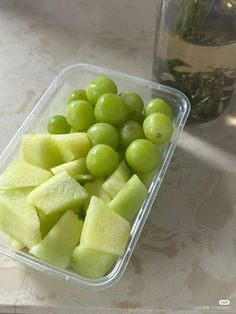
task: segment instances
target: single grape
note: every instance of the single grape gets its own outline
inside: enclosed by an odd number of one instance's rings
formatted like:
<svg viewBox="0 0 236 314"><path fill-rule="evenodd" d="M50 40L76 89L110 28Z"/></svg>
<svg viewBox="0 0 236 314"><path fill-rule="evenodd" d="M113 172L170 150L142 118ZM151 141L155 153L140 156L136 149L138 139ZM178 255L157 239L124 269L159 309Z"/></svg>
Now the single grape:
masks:
<svg viewBox="0 0 236 314"><path fill-rule="evenodd" d="M133 120L140 121L142 117L142 114L144 106L142 98L136 93L134 92L123 92L121 95L122 99L125 101L128 112L127 119L129 120Z"/></svg>
<svg viewBox="0 0 236 314"><path fill-rule="evenodd" d="M168 103L164 100L160 98L154 98L156 99L151 99L147 105L146 104L144 111L145 109L145 117L149 116L151 114L156 112L160 112L166 114L172 121L173 117L173 113L172 109Z"/></svg>
<svg viewBox="0 0 236 314"><path fill-rule="evenodd" d="M93 146L97 145L98 144L105 144L112 147L112 148L117 149L119 141L119 136L118 132L116 128L110 124L101 122L102 123L97 123L93 125L88 129L87 134Z"/></svg>
<svg viewBox="0 0 236 314"><path fill-rule="evenodd" d="M154 170L158 167L160 163L161 157L159 150L158 151L157 146L148 140L144 139L137 139L130 144L126 150L125 156L128 164L134 171L142 173L148 173Z"/></svg>
<svg viewBox="0 0 236 314"><path fill-rule="evenodd" d="M83 184L87 182L94 181L95 179L95 177L93 175L89 174L79 174L74 177L76 181L80 183L81 184Z"/></svg>
<svg viewBox="0 0 236 314"><path fill-rule="evenodd" d="M90 126L94 124L95 120L93 107L92 106L89 102L81 100L77 100L79 101L74 101L69 104L66 109L66 118L70 126L75 130L79 132L83 132L87 131Z"/></svg>
<svg viewBox="0 0 236 314"><path fill-rule="evenodd" d="M125 120L127 116L127 109L125 103L121 97L113 93L108 93L99 97L99 98L95 106L94 112L96 119L100 122L105 122L111 124L115 126L120 126Z"/></svg>
<svg viewBox="0 0 236 314"><path fill-rule="evenodd" d="M60 115L56 115L49 119L47 127L48 133L53 134L65 134L70 133L71 128L67 121L65 117Z"/></svg>
<svg viewBox="0 0 236 314"><path fill-rule="evenodd" d="M173 131L173 127L172 122L168 116L162 113L156 112L157 113L153 113L146 118L143 123L143 128L146 138L156 144L162 144L166 142L171 138Z"/></svg>
<svg viewBox="0 0 236 314"><path fill-rule="evenodd" d="M122 126L119 131L120 139L120 144L123 149L126 149L129 145L132 142L137 139L141 138L145 138L144 132L143 131L143 127L136 121L126 121Z"/></svg>
<svg viewBox="0 0 236 314"><path fill-rule="evenodd" d="M88 101L86 95L86 91L82 89L78 89L73 91L68 95L66 102L67 105L73 101L79 100L83 100Z"/></svg>
<svg viewBox="0 0 236 314"><path fill-rule="evenodd" d="M112 93L116 94L117 92L117 87L113 80L107 77L98 77L90 81L86 88L86 92L87 98L93 105L95 105L99 97L107 93Z"/></svg>
<svg viewBox="0 0 236 314"><path fill-rule="evenodd" d="M99 144L95 146L94 146L89 152L86 158L86 164L88 169L92 175L97 176L107 176L114 172L118 166L119 164L119 157L117 153L114 149L107 145L103 144Z"/></svg>

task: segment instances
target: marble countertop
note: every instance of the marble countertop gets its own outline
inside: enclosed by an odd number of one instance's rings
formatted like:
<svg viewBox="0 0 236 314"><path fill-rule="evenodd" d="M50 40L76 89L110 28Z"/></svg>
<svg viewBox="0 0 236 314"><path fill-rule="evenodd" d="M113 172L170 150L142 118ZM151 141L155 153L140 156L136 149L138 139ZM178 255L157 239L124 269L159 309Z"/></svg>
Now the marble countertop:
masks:
<svg viewBox="0 0 236 314"><path fill-rule="evenodd" d="M100 313L105 314L128 313L142 314L191 313L236 313L236 186L236 107L234 103L228 113L211 123L186 127L182 135L159 193L124 276L117 284L106 290L94 292L71 285L59 279L46 276L4 256L0 256L0 313ZM150 79L151 75L153 41L156 11L156 1L128 0L122 2L114 0L70 0L66 2L61 0L22 1L0 0L0 151L4 148L31 110L38 99L58 72L65 66L75 63L84 62L108 67L112 69ZM218 306L221 299L230 300L230 307Z"/></svg>

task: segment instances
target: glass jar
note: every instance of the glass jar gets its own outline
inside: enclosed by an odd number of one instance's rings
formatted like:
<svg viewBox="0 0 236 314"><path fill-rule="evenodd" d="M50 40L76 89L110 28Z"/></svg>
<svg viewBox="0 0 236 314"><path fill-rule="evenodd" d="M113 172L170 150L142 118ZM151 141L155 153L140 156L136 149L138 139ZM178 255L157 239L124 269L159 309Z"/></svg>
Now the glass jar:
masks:
<svg viewBox="0 0 236 314"><path fill-rule="evenodd" d="M189 99L191 104L191 110L189 118L189 122L203 122L208 121L217 117L228 107L234 90L236 71L236 0L162 0L157 21L156 33L154 49L153 72L153 79L161 83L178 89L185 93Z"/></svg>

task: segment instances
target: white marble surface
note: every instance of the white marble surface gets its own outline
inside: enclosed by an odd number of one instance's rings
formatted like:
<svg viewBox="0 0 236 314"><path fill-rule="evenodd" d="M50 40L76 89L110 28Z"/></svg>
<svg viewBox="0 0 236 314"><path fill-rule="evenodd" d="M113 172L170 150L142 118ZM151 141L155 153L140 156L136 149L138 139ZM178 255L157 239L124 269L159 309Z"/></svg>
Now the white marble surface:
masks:
<svg viewBox="0 0 236 314"><path fill-rule="evenodd" d="M236 313L236 192L236 104L234 103L228 113L214 122L199 126L188 126L181 138L164 181L130 263L122 279L112 288L98 292L93 292L70 285L58 279L52 278L32 270L3 256L0 256L0 313L100 313L104 314L127 313L143 314L186 313L202 312L209 313ZM71 0L67 1L57 0L26 1L0 0L0 151L4 148L48 85L61 68L72 63L85 62L103 66L149 79L151 75L153 36L155 25L156 0L129 0L123 1L109 0ZM220 299L228 299L231 303L229 308L217 307Z"/></svg>

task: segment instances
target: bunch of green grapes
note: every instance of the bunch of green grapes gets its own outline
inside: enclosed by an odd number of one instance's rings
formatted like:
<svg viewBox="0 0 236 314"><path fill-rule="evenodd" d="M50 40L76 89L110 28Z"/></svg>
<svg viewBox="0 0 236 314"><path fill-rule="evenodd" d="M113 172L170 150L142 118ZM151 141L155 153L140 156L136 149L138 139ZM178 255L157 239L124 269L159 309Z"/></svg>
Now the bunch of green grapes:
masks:
<svg viewBox="0 0 236 314"><path fill-rule="evenodd" d="M85 90L79 89L72 91L68 96L66 102L65 116L56 115L49 120L48 125L48 132L51 134L63 134L73 132L86 132L89 139L91 141L92 147L87 156L86 161L87 167L91 174L98 177L110 175L118 166L121 158L124 156L128 165L134 172L142 174L147 174L152 172L159 167L161 160L161 150L159 147L170 140L173 132L173 112L171 107L164 99L158 98L152 99L144 106L143 100L137 93L128 91L117 94L117 87L114 81L107 77L97 77L89 82Z"/></svg>

